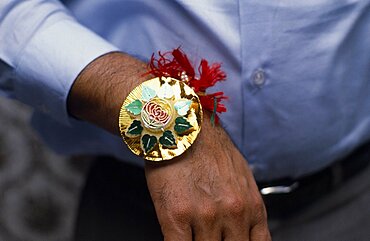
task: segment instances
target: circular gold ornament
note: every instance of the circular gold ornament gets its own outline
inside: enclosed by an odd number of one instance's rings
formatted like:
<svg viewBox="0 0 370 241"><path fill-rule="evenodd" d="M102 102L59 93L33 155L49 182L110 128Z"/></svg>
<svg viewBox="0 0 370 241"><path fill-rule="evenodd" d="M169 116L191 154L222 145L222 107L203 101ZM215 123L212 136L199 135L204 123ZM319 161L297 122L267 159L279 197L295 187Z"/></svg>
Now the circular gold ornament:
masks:
<svg viewBox="0 0 370 241"><path fill-rule="evenodd" d="M127 97L123 103L120 111L119 122L119 129L124 141L132 152L150 161L158 161L169 160L180 155L192 145L200 131L203 116L202 109L199 98L192 88L188 86L183 82L173 78L159 77L144 82L135 88Z"/></svg>

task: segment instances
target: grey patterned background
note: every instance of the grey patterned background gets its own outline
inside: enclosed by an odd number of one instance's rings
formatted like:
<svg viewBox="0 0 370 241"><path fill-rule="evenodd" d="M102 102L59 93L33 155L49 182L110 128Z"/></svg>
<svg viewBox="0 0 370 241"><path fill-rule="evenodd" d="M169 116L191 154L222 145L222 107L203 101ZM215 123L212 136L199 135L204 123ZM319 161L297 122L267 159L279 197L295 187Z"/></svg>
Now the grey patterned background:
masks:
<svg viewBox="0 0 370 241"><path fill-rule="evenodd" d="M0 241L71 241L79 194L84 182L84 178L89 162L87 158L79 157L74 159L56 155L42 144L36 134L28 124L31 113L29 108L15 101L0 97Z"/></svg>

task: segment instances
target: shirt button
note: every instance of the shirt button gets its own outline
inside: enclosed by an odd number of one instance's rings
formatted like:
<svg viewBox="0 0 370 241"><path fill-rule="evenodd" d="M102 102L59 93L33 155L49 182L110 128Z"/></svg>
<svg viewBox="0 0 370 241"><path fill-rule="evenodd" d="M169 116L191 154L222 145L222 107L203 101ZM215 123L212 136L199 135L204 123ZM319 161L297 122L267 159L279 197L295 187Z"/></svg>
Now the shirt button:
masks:
<svg viewBox="0 0 370 241"><path fill-rule="evenodd" d="M264 71L260 69L258 70L257 70L253 73L252 78L253 84L259 87L263 86L265 84L266 80L266 76Z"/></svg>

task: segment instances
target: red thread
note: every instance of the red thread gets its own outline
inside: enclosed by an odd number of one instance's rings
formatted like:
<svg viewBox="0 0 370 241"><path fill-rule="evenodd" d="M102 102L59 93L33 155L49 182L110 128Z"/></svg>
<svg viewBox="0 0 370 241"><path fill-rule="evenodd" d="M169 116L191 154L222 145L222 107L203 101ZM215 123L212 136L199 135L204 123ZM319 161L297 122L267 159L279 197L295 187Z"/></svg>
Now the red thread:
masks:
<svg viewBox="0 0 370 241"><path fill-rule="evenodd" d="M170 52L158 52L158 58L153 54L150 61L149 66L150 69L147 74L151 74L157 77L172 77L181 80L181 76L184 72L188 78L188 85L193 88L196 93L198 94L203 108L212 112L220 113L227 111L225 105L220 102L228 98L223 92L210 93L206 93L207 88L214 86L217 82L226 80L226 74L221 69L221 63L214 63L210 65L206 59L202 59L198 68L199 77L196 76L194 68L187 56L180 47ZM218 116L214 113L216 122L218 121ZM214 105L216 100L216 106Z"/></svg>

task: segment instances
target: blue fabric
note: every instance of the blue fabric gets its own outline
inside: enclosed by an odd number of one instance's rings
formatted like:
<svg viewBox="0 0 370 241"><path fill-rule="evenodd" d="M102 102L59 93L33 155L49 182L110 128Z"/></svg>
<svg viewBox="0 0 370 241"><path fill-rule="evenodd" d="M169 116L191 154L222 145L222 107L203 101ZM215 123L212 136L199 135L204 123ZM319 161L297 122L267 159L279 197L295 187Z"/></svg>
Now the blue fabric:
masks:
<svg viewBox="0 0 370 241"><path fill-rule="evenodd" d="M122 51L138 56L150 57L153 52L175 48L181 45L193 61L198 62L203 57L213 61L222 62L229 79L213 89L225 91L230 98L227 104L228 112L221 116L222 123L234 142L249 162L258 180L267 180L282 177L296 177L316 171L343 157L360 144L370 139L370 0L322 0L300 1L236 0L156 0L80 0L70 3L70 9L79 22L108 41L108 43L89 32L82 41L89 46L86 51L92 53L80 63L81 56L73 46L82 44L79 38L73 38L74 44L66 46L62 52L58 51L59 45L50 43L43 51L28 50L17 67L21 77L35 76L26 85L36 92L27 93L28 98L23 98L24 80L13 82L17 98L27 103L35 101L46 104L46 109L55 110L48 114L41 113L42 108L36 108L33 124L51 147L60 153L109 154L136 163L143 164L128 151L117 137L86 123L69 118L61 105L67 95L74 78L88 61L106 52L114 50L116 45ZM59 42L72 41L66 36L78 36L88 31L69 18L65 26L52 25L53 35L58 36ZM60 61L45 70L41 65L34 69L33 60L43 63L43 59L53 59L57 53L59 61L69 57L69 64ZM11 65L11 59L20 55L15 53L4 55L0 44L0 57ZM61 71L68 76L68 81L63 78L53 79L51 72L62 77ZM0 4L0 19L9 14L4 14L4 4ZM4 27L0 22L0 39L2 44ZM49 92L47 104L40 92ZM44 34L41 39L47 42L52 35ZM3 89L9 93L9 81ZM69 15L65 9L58 14ZM59 86L60 81L66 81L66 85ZM39 11L34 10L32 15L38 15ZM34 38L38 47L36 30ZM45 4L55 1L39 1ZM76 28L69 28L69 23Z"/></svg>
<svg viewBox="0 0 370 241"><path fill-rule="evenodd" d="M78 24L59 1L34 0L30 1L14 0L3 0L0 4L0 58L14 68L18 78L0 78L0 88L4 95L14 97L42 112L47 113L54 118L65 124L69 124L69 118L66 106L67 97L74 80L83 68L90 62L101 55L111 51L117 50L117 48L82 26Z"/></svg>

